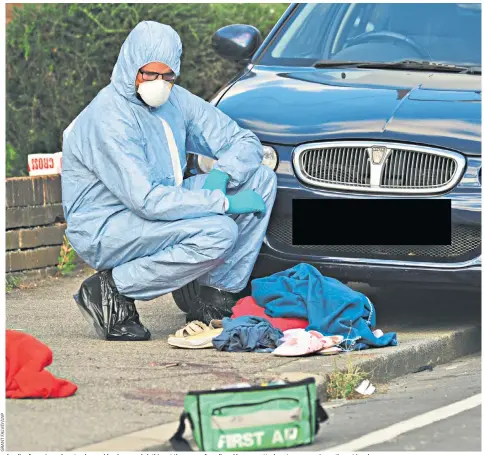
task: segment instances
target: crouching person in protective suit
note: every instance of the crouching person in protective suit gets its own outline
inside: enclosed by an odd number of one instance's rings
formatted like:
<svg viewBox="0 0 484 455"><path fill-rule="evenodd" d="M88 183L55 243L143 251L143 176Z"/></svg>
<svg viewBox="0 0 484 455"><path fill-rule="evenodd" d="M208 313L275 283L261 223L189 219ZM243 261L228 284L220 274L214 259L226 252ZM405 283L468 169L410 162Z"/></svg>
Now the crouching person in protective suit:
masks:
<svg viewBox="0 0 484 455"><path fill-rule="evenodd" d="M130 33L123 45L111 77L111 81L64 131L62 185L63 207L68 227L66 233L71 244L80 257L98 272L83 282L74 300L101 337L111 340L149 340L150 332L141 324L134 301L153 299L178 289L196 280L203 289L190 303L186 321L216 319L230 315L235 295L246 287L266 231L276 192L276 178L274 172L262 164L263 146L254 134L244 129L216 108L173 83L180 72L181 40L171 27L154 22L141 22ZM186 150L218 159L210 174L183 179L186 163Z"/></svg>

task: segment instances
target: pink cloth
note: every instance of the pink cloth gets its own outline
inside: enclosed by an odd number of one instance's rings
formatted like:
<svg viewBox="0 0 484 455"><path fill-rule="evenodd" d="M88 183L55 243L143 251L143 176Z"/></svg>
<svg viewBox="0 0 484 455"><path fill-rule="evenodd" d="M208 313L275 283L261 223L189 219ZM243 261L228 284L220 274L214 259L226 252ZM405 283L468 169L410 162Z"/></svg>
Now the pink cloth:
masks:
<svg viewBox="0 0 484 455"><path fill-rule="evenodd" d="M308 320L296 318L273 318L267 315L266 314L264 309L257 304L253 297L249 296L239 300L235 306L232 309L233 314L231 319L244 316L255 316L260 317L270 322L274 327L279 329L284 332L284 331L292 329L305 329L308 325Z"/></svg>

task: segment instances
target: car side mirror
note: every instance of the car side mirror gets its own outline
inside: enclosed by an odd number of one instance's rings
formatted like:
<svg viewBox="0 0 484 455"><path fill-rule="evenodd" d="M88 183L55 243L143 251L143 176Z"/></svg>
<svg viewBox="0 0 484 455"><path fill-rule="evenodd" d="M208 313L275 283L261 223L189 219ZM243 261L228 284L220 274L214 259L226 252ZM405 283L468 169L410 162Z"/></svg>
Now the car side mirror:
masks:
<svg viewBox="0 0 484 455"><path fill-rule="evenodd" d="M212 46L215 52L223 58L233 61L238 62L248 61L255 53L262 41L262 37L260 31L255 27L249 25L237 24L227 26L220 29L212 36Z"/></svg>

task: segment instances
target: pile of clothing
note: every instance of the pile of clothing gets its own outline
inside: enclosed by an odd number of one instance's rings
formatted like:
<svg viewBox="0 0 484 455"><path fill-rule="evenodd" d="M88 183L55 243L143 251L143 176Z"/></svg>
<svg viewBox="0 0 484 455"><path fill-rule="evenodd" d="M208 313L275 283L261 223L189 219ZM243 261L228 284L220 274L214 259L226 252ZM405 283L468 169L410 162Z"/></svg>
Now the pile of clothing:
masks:
<svg viewBox="0 0 484 455"><path fill-rule="evenodd" d="M52 364L53 358L53 353L49 347L29 334L13 330L6 330L6 398L57 398L68 397L74 394L77 390L77 386L68 380L57 378L45 368Z"/></svg>
<svg viewBox="0 0 484 455"><path fill-rule="evenodd" d="M376 330L376 311L370 300L363 294L352 289L335 279L323 276L315 267L303 263L283 272L252 281L252 295L238 301L232 311L233 315L220 321L214 321L208 326L197 321L192 322L169 338L168 343L174 346L188 348L199 348L214 347L219 351L240 352L271 352L275 355L288 356L298 356L316 353L327 354L397 345L397 334L393 332L384 334L381 330Z"/></svg>

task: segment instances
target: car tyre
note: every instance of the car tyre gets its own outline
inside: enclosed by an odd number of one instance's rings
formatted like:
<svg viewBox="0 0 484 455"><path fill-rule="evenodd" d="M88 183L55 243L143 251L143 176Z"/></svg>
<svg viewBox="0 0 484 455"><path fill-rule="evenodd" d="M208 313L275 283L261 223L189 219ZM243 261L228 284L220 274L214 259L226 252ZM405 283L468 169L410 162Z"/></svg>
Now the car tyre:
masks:
<svg viewBox="0 0 484 455"><path fill-rule="evenodd" d="M185 313L188 313L190 310L190 303L198 299L200 292L200 285L198 280L194 280L181 288L177 290L172 292L173 299L178 308Z"/></svg>

